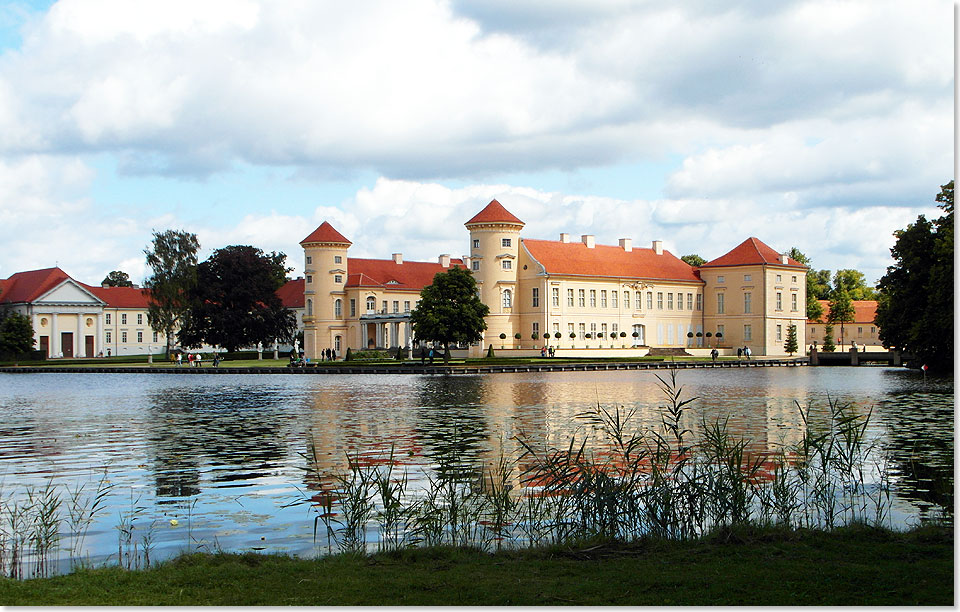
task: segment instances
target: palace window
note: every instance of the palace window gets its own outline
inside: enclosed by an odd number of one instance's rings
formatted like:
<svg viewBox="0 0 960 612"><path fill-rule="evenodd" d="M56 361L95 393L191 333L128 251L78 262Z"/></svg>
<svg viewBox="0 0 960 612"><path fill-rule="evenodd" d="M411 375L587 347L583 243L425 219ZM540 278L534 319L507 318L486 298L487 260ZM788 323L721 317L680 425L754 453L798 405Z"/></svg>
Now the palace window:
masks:
<svg viewBox="0 0 960 612"><path fill-rule="evenodd" d="M684 308L684 303L683 294L681 293L677 293L677 309L679 310L683 310Z"/></svg>
<svg viewBox="0 0 960 612"><path fill-rule="evenodd" d="M669 310L673 310L674 303L673 294L672 292L668 292L667 295L667 309Z"/></svg>
<svg viewBox="0 0 960 612"><path fill-rule="evenodd" d="M158 332L154 331L152 335L152 341L155 343L159 342L158 341Z"/></svg>
<svg viewBox="0 0 960 612"><path fill-rule="evenodd" d="M798 307L798 297L796 293L792 293L794 294L791 294L791 311L797 311Z"/></svg>
<svg viewBox="0 0 960 612"><path fill-rule="evenodd" d="M575 333L575 328L574 323L568 323L568 336Z"/></svg>
<svg viewBox="0 0 960 612"><path fill-rule="evenodd" d="M752 282L752 275L748 274L745 274L744 277L744 282Z"/></svg>
<svg viewBox="0 0 960 612"><path fill-rule="evenodd" d="M106 313L105 316L105 322L107 325L111 324L111 315L110 313Z"/></svg>
<svg viewBox="0 0 960 612"><path fill-rule="evenodd" d="M586 306L585 290L583 289L579 289L578 292L578 302L580 307L583 308Z"/></svg>
<svg viewBox="0 0 960 612"><path fill-rule="evenodd" d="M653 292L647 292L647 309L652 311L653 307ZM637 306L638 310L640 308L640 304L638 302ZM638 294L638 301L639 299L639 292Z"/></svg>
<svg viewBox="0 0 960 612"><path fill-rule="evenodd" d="M776 341L782 341L782 326L780 325L776 325Z"/></svg>
<svg viewBox="0 0 960 612"><path fill-rule="evenodd" d="M512 308L512 293L510 289L504 289L502 295L502 308Z"/></svg>
<svg viewBox="0 0 960 612"><path fill-rule="evenodd" d="M352 298L351 300L350 298L350 316L352 317L356 317L356 299Z"/></svg>
<svg viewBox="0 0 960 612"><path fill-rule="evenodd" d="M574 290L572 289L567 289L567 306L569 307L573 307L574 305Z"/></svg>
<svg viewBox="0 0 960 612"><path fill-rule="evenodd" d="M399 313L399 301L396 300L392 302L393 313Z"/></svg>
<svg viewBox="0 0 960 612"><path fill-rule="evenodd" d="M127 324L127 315L126 313L122 313L121 316L121 324Z"/></svg>
<svg viewBox="0 0 960 612"><path fill-rule="evenodd" d="M410 312L411 301L404 301L404 312L406 313Z"/></svg>
<svg viewBox="0 0 960 612"><path fill-rule="evenodd" d="M579 337L581 340L585 339L586 331L585 324L580 322L578 326L579 330Z"/></svg>
<svg viewBox="0 0 960 612"><path fill-rule="evenodd" d="M342 256L337 255L335 256L334 257L334 263L337 264L341 264L342 262Z"/></svg>
<svg viewBox="0 0 960 612"><path fill-rule="evenodd" d="M615 337L619 335L618 332L618 323L612 323L611 325L611 329L612 337Z"/></svg>
<svg viewBox="0 0 960 612"><path fill-rule="evenodd" d="M342 275L335 275L334 278L334 282L338 284L342 283Z"/></svg>
<svg viewBox="0 0 960 612"><path fill-rule="evenodd" d="M624 308L626 309L630 309L631 305L630 300L630 292L628 291L624 291L623 294L623 298Z"/></svg>
<svg viewBox="0 0 960 612"><path fill-rule="evenodd" d="M312 263L312 257L310 256L306 256L306 265L311 265Z"/></svg>
<svg viewBox="0 0 960 612"><path fill-rule="evenodd" d="M477 260L473 260L471 266L472 264L472 269L475 271L479 271L480 267L480 262Z"/></svg>
<svg viewBox="0 0 960 612"><path fill-rule="evenodd" d="M553 328L554 334L559 333L560 328L560 324L558 323L553 323Z"/></svg>
<svg viewBox="0 0 960 612"><path fill-rule="evenodd" d="M607 337L607 327L608 327L606 323L602 323L601 326L601 333L603 337Z"/></svg>
<svg viewBox="0 0 960 612"><path fill-rule="evenodd" d="M748 324L744 324L744 330L743 337L744 341L752 341L752 325Z"/></svg>
<svg viewBox="0 0 960 612"><path fill-rule="evenodd" d="M781 276L782 275L778 274L776 276L776 281L777 283L781 283L782 281Z"/></svg>
<svg viewBox="0 0 960 612"><path fill-rule="evenodd" d="M535 309L539 307L539 288L532 288L532 305Z"/></svg>
<svg viewBox="0 0 960 612"><path fill-rule="evenodd" d="M748 314L752 313L752 296L751 292L744 292L744 314Z"/></svg>
<svg viewBox="0 0 960 612"><path fill-rule="evenodd" d="M781 312L782 308L782 293L780 292L776 292L776 310Z"/></svg>
<svg viewBox="0 0 960 612"><path fill-rule="evenodd" d="M664 305L663 298L663 293L658 291L657 296L657 308L658 310L662 310Z"/></svg>
<svg viewBox="0 0 960 612"><path fill-rule="evenodd" d="M143 323L143 315L139 313L137 315L137 323L138 325L142 325Z"/></svg>
<svg viewBox="0 0 960 612"><path fill-rule="evenodd" d="M606 308L607 306L607 291L605 290L601 290L600 295L601 300L600 304L602 308Z"/></svg>
<svg viewBox="0 0 960 612"><path fill-rule="evenodd" d="M473 242L473 248L475 249L479 249L480 247L480 240L478 239L474 239Z"/></svg>
<svg viewBox="0 0 960 612"><path fill-rule="evenodd" d="M112 336L111 331L107 330L105 333L105 342L109 344L112 340Z"/></svg>
<svg viewBox="0 0 960 612"><path fill-rule="evenodd" d="M366 300L366 309L368 314L374 313L376 308L376 301L374 297L368 297Z"/></svg>
<svg viewBox="0 0 960 612"><path fill-rule="evenodd" d="M502 238L501 241L501 247L505 248L509 248L512 244L512 240L509 238Z"/></svg>
<svg viewBox="0 0 960 612"><path fill-rule="evenodd" d="M619 292L615 290L611 292L611 305L614 309L618 308L618 296Z"/></svg>
<svg viewBox="0 0 960 612"><path fill-rule="evenodd" d="M717 277L717 282L721 284L725 282L725 277L721 275Z"/></svg>
<svg viewBox="0 0 960 612"><path fill-rule="evenodd" d="M725 329L724 325L717 325L717 330L716 335L721 338L725 338Z"/></svg>
<svg viewBox="0 0 960 612"><path fill-rule="evenodd" d="M127 343L127 333L126 331L122 331L121 334L121 342L123 343Z"/></svg>
<svg viewBox="0 0 960 612"><path fill-rule="evenodd" d="M559 307L560 303L560 297L559 288L554 287L551 291L552 297L552 303L554 307Z"/></svg>
<svg viewBox="0 0 960 612"><path fill-rule="evenodd" d="M637 310L641 309L642 305L642 295L640 291L636 291L638 292L635 292L635 306Z"/></svg>
<svg viewBox="0 0 960 612"><path fill-rule="evenodd" d="M313 315L313 311L312 300L307 298L306 303L306 313L309 317Z"/></svg>
<svg viewBox="0 0 960 612"><path fill-rule="evenodd" d="M717 293L717 314L725 314L725 294L721 292L722 293Z"/></svg>
<svg viewBox="0 0 960 612"><path fill-rule="evenodd" d="M698 293L697 295L696 293L696 310L698 311L702 311L703 305L703 295Z"/></svg>
<svg viewBox="0 0 960 612"><path fill-rule="evenodd" d="M590 296L590 306L591 308L595 308L597 304L597 300L596 299L597 297L596 290L590 290L589 294Z"/></svg>
<svg viewBox="0 0 960 612"><path fill-rule="evenodd" d="M137 334L137 343L142 343L143 341L143 333L142 331L138 331Z"/></svg>
<svg viewBox="0 0 960 612"><path fill-rule="evenodd" d="M539 335L539 323L537 322L533 322L532 325L532 333L537 335L538 337Z"/></svg>
<svg viewBox="0 0 960 612"><path fill-rule="evenodd" d="M388 304L387 300L383 300L381 303L381 313L385 314L386 313L388 312Z"/></svg>
<svg viewBox="0 0 960 612"><path fill-rule="evenodd" d="M312 275L306 275L306 283L308 284L312 284Z"/></svg>
<svg viewBox="0 0 960 612"><path fill-rule="evenodd" d="M693 310L693 294L688 292L687 297L687 309L689 310Z"/></svg>
<svg viewBox="0 0 960 612"><path fill-rule="evenodd" d="M512 261L509 259L504 259L502 262L502 269L505 270L511 270L512 268Z"/></svg>

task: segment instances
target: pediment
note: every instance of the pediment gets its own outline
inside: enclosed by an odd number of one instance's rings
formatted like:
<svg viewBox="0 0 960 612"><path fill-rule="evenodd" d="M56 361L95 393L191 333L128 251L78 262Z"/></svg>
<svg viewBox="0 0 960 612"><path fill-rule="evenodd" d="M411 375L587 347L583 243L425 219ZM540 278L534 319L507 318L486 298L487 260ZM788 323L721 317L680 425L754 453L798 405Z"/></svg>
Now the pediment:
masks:
<svg viewBox="0 0 960 612"><path fill-rule="evenodd" d="M33 301L36 304L78 304L103 306L104 302L71 279L68 279Z"/></svg>

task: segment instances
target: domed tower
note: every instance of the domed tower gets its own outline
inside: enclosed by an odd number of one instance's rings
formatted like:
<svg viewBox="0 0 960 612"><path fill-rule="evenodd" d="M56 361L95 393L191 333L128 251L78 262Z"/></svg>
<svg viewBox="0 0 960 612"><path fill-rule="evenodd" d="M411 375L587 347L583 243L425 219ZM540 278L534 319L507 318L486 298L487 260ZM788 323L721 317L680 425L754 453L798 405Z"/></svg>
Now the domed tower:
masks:
<svg viewBox="0 0 960 612"><path fill-rule="evenodd" d="M470 247L471 270L479 286L481 301L489 307L490 313L486 320L487 324L483 346L513 346L516 342L513 335L519 330L519 308L517 302L517 274L520 232L525 224L506 209L495 199L465 224L470 233ZM506 335L506 340L499 339L501 333Z"/></svg>
<svg viewBox="0 0 960 612"><path fill-rule="evenodd" d="M304 293L304 354L312 360L317 360L322 350L329 348L340 349L347 329L344 320L345 287L348 273L347 252L352 243L325 221L312 233L300 243L304 250L304 270L305 274Z"/></svg>

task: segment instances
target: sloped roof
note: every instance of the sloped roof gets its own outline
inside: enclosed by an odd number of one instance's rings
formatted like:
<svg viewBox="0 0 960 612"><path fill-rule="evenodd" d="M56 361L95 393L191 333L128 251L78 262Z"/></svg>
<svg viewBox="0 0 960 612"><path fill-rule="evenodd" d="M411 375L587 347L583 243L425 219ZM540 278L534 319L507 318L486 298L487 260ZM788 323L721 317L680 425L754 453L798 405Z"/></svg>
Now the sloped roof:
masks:
<svg viewBox="0 0 960 612"><path fill-rule="evenodd" d="M751 237L724 255L702 265L701 268L710 267L771 264L803 268L808 267L789 257L787 264L782 264L780 256L778 252L755 237Z"/></svg>
<svg viewBox="0 0 960 612"><path fill-rule="evenodd" d="M495 198L488 205L471 219L465 223L466 227L472 224L487 223L506 223L524 225L524 223L511 213L504 208Z"/></svg>
<svg viewBox="0 0 960 612"><path fill-rule="evenodd" d="M399 264L393 260L365 259L347 258L349 274L346 281L346 287L374 287L395 290L404 290L419 291L424 287L432 284L433 278L437 273L449 270L438 263L405 261ZM450 267L463 267L463 261L459 259L451 259Z"/></svg>
<svg viewBox="0 0 960 612"><path fill-rule="evenodd" d="M131 287L110 287L92 286L78 283L92 293L105 302L109 307L118 308L133 308L144 309L148 308L148 301L149 291L141 288Z"/></svg>
<svg viewBox="0 0 960 612"><path fill-rule="evenodd" d="M0 281L0 303L27 303L32 302L64 281L71 278L58 267L22 272L14 274L4 281Z"/></svg>
<svg viewBox="0 0 960 612"><path fill-rule="evenodd" d="M307 237L300 242L300 244L321 242L322 243L336 243L349 245L353 244L341 234L328 222L325 221Z"/></svg>
<svg viewBox="0 0 960 612"><path fill-rule="evenodd" d="M854 308L854 319L853 323L858 323L873 324L875 318L877 306L877 301L873 300L852 300L851 302ZM812 321L808 320L808 324L819 324L827 321L830 312L829 301L825 300L818 300L823 309L823 314L820 321Z"/></svg>
<svg viewBox="0 0 960 612"><path fill-rule="evenodd" d="M694 268L667 251L658 256L651 248L635 248L628 252L618 246L596 245L592 249L579 242L564 243L557 241L522 239L522 243L535 260L544 266L550 274L663 280L702 282Z"/></svg>
<svg viewBox="0 0 960 612"><path fill-rule="evenodd" d="M300 278L288 281L276 291L277 296L279 297L284 307L292 309L304 308L305 304L305 295L304 297L305 282L303 278Z"/></svg>

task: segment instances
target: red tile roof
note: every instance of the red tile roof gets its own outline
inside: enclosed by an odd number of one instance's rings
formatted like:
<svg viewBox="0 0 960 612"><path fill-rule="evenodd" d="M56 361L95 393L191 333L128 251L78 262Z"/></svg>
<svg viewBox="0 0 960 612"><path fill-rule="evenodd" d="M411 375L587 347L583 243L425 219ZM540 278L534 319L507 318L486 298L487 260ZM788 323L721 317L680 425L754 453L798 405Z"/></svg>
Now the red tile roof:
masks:
<svg viewBox="0 0 960 612"><path fill-rule="evenodd" d="M487 223L506 223L524 225L524 223L511 213L504 208L495 198L487 206L471 219L465 223L466 227L472 224Z"/></svg>
<svg viewBox="0 0 960 612"><path fill-rule="evenodd" d="M782 264L779 253L758 239L751 237L724 255L702 265L701 267L714 267L748 265L768 264L783 265L794 267L807 268L803 264L789 257L787 264Z"/></svg>
<svg viewBox="0 0 960 612"><path fill-rule="evenodd" d="M77 283L107 303L107 307L120 308L125 308L148 309L148 301L149 291L141 288L129 287L109 287L93 286Z"/></svg>
<svg viewBox="0 0 960 612"><path fill-rule="evenodd" d="M595 245L593 249L580 242L565 243L557 241L522 239L522 243L535 260L542 264L550 274L684 281L702 282L695 269L667 251L658 256L651 248L635 248L628 252L618 246Z"/></svg>
<svg viewBox="0 0 960 612"><path fill-rule="evenodd" d="M287 308L294 309L304 308L305 304L304 290L305 286L305 282L303 278L300 278L288 281L276 291L277 296L281 299L283 306Z"/></svg>
<svg viewBox="0 0 960 612"><path fill-rule="evenodd" d="M877 306L877 301L873 300L852 300L852 304L855 312L854 317L854 323L858 323L873 324L875 318ZM814 324L825 323L828 319L830 309L828 300L818 300L823 309L823 314L820 321L812 321L808 320L808 324Z"/></svg>
<svg viewBox="0 0 960 612"><path fill-rule="evenodd" d="M301 245L308 243L333 243L351 245L352 243L341 234L328 222L324 221L318 228L307 237L300 242Z"/></svg>
<svg viewBox="0 0 960 612"><path fill-rule="evenodd" d="M347 258L349 274L347 278L346 287L374 287L393 290L419 291L424 287L432 284L434 275L449 270L438 263L405 261L399 265L392 260L364 259ZM461 259L451 259L451 267L462 267L463 263Z"/></svg>
<svg viewBox="0 0 960 612"><path fill-rule="evenodd" d="M0 303L27 303L32 302L64 281L70 278L63 270L57 267L16 273L1 283Z"/></svg>

